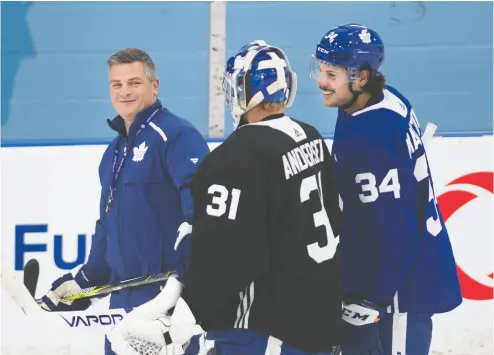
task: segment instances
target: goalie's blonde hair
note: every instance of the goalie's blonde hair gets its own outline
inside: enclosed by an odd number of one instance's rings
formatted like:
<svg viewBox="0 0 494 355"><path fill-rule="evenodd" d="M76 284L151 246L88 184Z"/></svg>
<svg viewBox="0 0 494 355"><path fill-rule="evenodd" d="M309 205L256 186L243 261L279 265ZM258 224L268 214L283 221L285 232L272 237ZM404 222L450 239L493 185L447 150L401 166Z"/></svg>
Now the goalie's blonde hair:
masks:
<svg viewBox="0 0 494 355"><path fill-rule="evenodd" d="M283 102L263 102L265 103L260 103L259 106L262 109L270 113L275 112L283 111L286 106L287 105Z"/></svg>

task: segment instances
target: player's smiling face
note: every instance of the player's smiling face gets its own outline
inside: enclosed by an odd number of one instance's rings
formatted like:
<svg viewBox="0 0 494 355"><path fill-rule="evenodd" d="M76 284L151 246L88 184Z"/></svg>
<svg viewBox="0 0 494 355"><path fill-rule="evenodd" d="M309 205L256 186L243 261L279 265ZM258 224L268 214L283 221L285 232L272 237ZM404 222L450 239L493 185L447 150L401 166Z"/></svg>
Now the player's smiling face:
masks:
<svg viewBox="0 0 494 355"><path fill-rule="evenodd" d="M349 83L347 70L341 67L326 64L319 62L319 74L317 80L317 84L322 92L324 105L328 107L339 107L344 105L352 99L352 95L349 89Z"/></svg>

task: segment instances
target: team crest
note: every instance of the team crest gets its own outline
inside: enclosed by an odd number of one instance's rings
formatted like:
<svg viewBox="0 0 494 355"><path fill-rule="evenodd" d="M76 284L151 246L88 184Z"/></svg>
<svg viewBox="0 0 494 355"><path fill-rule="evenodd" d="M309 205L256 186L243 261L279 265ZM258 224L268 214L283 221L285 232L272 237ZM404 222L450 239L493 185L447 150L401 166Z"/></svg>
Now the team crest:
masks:
<svg viewBox="0 0 494 355"><path fill-rule="evenodd" d="M338 36L338 34L333 32L330 32L329 34L324 37L328 39L329 39L330 43L332 43L337 36Z"/></svg>
<svg viewBox="0 0 494 355"><path fill-rule="evenodd" d="M371 34L367 32L367 29L362 29L361 34L360 32L359 36L363 43L367 43L365 44L371 43Z"/></svg>
<svg viewBox="0 0 494 355"><path fill-rule="evenodd" d="M138 147L134 147L133 150L133 159L131 159L135 162L139 162L143 160L145 154L148 149L148 148L145 143L146 142L142 142Z"/></svg>

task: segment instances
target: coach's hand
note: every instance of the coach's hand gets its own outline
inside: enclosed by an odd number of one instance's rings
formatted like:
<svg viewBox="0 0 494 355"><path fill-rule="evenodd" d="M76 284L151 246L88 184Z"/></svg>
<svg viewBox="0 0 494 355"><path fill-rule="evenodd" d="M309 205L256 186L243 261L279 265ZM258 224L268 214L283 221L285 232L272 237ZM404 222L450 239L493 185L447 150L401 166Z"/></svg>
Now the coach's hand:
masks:
<svg viewBox="0 0 494 355"><path fill-rule="evenodd" d="M79 311L86 310L91 305L91 301L88 299L80 299L71 301L62 299L68 294L78 292L82 289L87 288L92 286L88 279L85 277L82 267L74 277L70 272L64 275L53 282L51 288L42 298L42 302L39 306L48 311L55 311L59 312L68 311Z"/></svg>

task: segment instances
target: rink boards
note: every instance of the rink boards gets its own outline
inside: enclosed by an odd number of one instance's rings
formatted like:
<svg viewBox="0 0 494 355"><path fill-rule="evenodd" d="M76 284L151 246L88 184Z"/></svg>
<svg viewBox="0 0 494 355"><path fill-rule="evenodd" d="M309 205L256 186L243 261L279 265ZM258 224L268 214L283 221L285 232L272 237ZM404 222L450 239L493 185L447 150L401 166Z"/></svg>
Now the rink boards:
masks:
<svg viewBox="0 0 494 355"><path fill-rule="evenodd" d="M98 177L98 165L106 146L102 145L81 146L25 147L2 148L2 258L19 271L30 258L37 258L42 268L36 297L40 297L54 279L87 259L95 222L98 217L98 203L100 195L100 187ZM439 205L449 231L457 261L464 301L458 309L448 314L434 316L435 331L431 353L467 354L472 355L492 354L493 310L493 237L492 211L494 207L493 190L493 158L494 140L492 136L478 137L434 138L428 150L435 190ZM103 334L119 320L123 310L106 311L107 302L103 301L89 312L67 315L66 324L76 332L89 332L94 339L94 345L102 344ZM14 313L2 315L2 324L8 316L15 317ZM220 142L210 142L213 150ZM331 139L327 143L331 148Z"/></svg>

